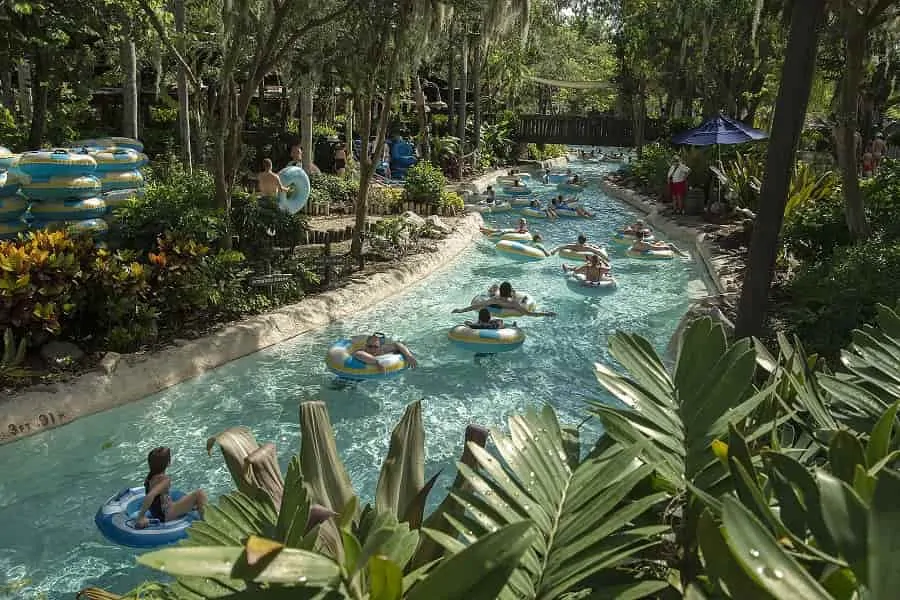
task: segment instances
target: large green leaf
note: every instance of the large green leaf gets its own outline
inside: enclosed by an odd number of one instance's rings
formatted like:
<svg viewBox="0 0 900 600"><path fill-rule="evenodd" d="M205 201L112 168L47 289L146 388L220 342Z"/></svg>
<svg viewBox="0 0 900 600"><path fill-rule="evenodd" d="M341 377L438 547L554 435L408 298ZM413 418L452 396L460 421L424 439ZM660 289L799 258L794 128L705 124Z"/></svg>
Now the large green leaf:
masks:
<svg viewBox="0 0 900 600"><path fill-rule="evenodd" d="M900 472L884 468L878 477L869 513L868 528L868 586L873 598L894 598L900 589L900 515Z"/></svg>
<svg viewBox="0 0 900 600"><path fill-rule="evenodd" d="M731 558L739 564L749 578L759 587L778 599L791 600L802 598L806 600L830 600L830 596L812 576L779 545L771 534L736 498L726 497L723 502L723 525L726 542L731 552Z"/></svg>
<svg viewBox="0 0 900 600"><path fill-rule="evenodd" d="M712 459L710 444L727 436L729 423L739 424L752 415L759 405L772 396L773 387L754 394L753 385L756 360L750 341L745 340L729 345L722 327L706 317L695 321L686 328L682 337L673 376L669 375L660 359L646 340L635 335L616 333L610 340L610 352L631 377L626 377L603 365L595 365L597 378L608 391L625 404L627 409L593 401L590 408L601 420L609 436L626 446L649 441L643 456L674 489L683 490L689 481L706 487L720 484L727 473L720 463ZM755 424L757 437L772 429L773 422Z"/></svg>
<svg viewBox="0 0 900 600"><path fill-rule="evenodd" d="M338 512L350 505L355 495L349 476L337 450L333 431L325 404L319 400L300 403L301 444L300 459L303 476L309 488L312 501Z"/></svg>
<svg viewBox="0 0 900 600"><path fill-rule="evenodd" d="M842 480L823 471L818 471L816 475L820 492L823 518L837 549L862 579L866 575L859 573L866 558L868 531L868 507L851 487Z"/></svg>
<svg viewBox="0 0 900 600"><path fill-rule="evenodd" d="M247 569L247 556L245 547L178 547L155 551L138 557L138 563L177 576L201 577L225 580L238 579L236 572ZM340 569L338 564L324 556L303 550L284 548L279 552L254 574L253 580L259 582L274 583L323 588L333 586L339 581Z"/></svg>
<svg viewBox="0 0 900 600"><path fill-rule="evenodd" d="M520 522L508 525L484 536L475 543L441 562L427 577L415 584L406 596L407 600L496 600L505 586L531 544L535 534L530 523Z"/></svg>
<svg viewBox="0 0 900 600"><path fill-rule="evenodd" d="M417 401L408 405L403 416L393 430L387 455L383 463L376 491L376 506L379 511L389 511L399 518L403 517L406 509L417 496L425 484L424 475L424 427L422 421L421 401Z"/></svg>
<svg viewBox="0 0 900 600"><path fill-rule="evenodd" d="M309 527L310 503L300 467L299 457L295 456L289 464L284 487L284 493L277 523L277 539L281 540L286 546L296 548L303 548L303 541Z"/></svg>
<svg viewBox="0 0 900 600"><path fill-rule="evenodd" d="M601 570L617 568L631 560L641 551L658 543L660 534L669 529L665 526L642 527L635 524L640 516L663 499L665 494L630 497L637 485L647 479L654 469L639 460L643 446L624 448L617 445L598 456L588 458L573 471L569 466L562 433L552 408L547 406L539 413L533 410L509 420L510 436L494 430L491 435L497 449L497 457L473 443L470 449L476 461L475 469L460 463L460 473L468 486L450 491L451 495L465 511L456 518L448 518L464 541L470 543L493 531L513 523L528 521L535 523L537 534L499 598L558 598L577 589L582 581ZM448 552L459 551L458 542L444 543ZM440 542L444 538L432 536Z"/></svg>

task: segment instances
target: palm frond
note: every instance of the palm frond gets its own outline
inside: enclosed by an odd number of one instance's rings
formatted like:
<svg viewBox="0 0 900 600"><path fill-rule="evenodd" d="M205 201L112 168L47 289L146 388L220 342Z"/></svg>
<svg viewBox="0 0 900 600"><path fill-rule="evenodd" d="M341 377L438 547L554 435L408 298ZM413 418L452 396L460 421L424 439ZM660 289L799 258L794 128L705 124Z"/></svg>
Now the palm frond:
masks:
<svg viewBox="0 0 900 600"><path fill-rule="evenodd" d="M617 445L599 456L586 459L573 470L569 464L564 436L552 408L548 406L539 413L533 410L509 420L510 436L494 430L490 433L497 450L497 457L475 444L469 444L476 466L459 463L460 474L467 486L451 490L451 496L464 511L449 519L461 539L428 529L424 532L451 553L461 551L481 537L507 525L524 521L532 521L538 533L499 598L557 598L581 588L584 580L601 571L621 568L642 551L659 543L659 536L668 526L635 527L634 521L662 500L666 494L654 494L631 499L630 494L654 469L638 459L642 451L641 446L623 447Z"/></svg>

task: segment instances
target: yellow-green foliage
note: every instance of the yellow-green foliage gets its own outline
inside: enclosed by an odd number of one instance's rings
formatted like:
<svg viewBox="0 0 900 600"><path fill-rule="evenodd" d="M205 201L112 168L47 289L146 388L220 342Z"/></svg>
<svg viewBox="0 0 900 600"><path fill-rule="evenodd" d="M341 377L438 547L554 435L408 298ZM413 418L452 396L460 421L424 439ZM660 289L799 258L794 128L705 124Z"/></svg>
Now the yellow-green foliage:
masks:
<svg viewBox="0 0 900 600"><path fill-rule="evenodd" d="M69 237L63 232L49 232L39 231L28 234L21 240L0 242L0 325L13 327L20 330L58 332L60 328L60 318L73 309L72 298L76 280L81 268L80 256L84 251L86 243Z"/></svg>

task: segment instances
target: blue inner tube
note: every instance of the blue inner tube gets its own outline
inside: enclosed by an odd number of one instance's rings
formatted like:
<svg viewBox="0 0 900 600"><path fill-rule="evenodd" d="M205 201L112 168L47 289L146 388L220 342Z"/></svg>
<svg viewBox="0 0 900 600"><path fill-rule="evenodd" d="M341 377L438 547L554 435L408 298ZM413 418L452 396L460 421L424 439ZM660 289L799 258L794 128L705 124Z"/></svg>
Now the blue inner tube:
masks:
<svg viewBox="0 0 900 600"><path fill-rule="evenodd" d="M95 516L95 523L98 529L107 540L119 545L136 548L152 548L171 544L185 538L187 534L187 530L191 523L200 519L200 515L195 511L173 521L162 522L150 518L150 524L145 529L137 529L134 525L138 511L145 497L143 486L125 489L107 500L99 509ZM172 490L169 496L173 502L184 496L183 492Z"/></svg>
<svg viewBox="0 0 900 600"><path fill-rule="evenodd" d="M292 214L302 210L309 198L310 192L310 183L308 175L301 167L292 165L286 167L279 172L279 176L283 185L292 189L287 193L279 193L279 206L286 211Z"/></svg>
<svg viewBox="0 0 900 600"><path fill-rule="evenodd" d="M31 213L34 218L40 221L77 221L102 218L107 212L107 206L102 198L90 198L81 200L76 199L68 200L57 200L34 203L31 207Z"/></svg>

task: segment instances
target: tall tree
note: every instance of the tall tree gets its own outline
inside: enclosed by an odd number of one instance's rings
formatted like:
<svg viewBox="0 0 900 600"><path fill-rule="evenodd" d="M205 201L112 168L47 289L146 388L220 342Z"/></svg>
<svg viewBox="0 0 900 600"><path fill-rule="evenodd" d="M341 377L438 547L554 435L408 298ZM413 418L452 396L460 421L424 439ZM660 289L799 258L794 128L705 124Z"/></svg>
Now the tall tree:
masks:
<svg viewBox="0 0 900 600"><path fill-rule="evenodd" d="M796 150L803 127L816 65L816 54L819 32L825 13L825 0L794 0L787 48L775 110L771 137L769 141L765 172L760 193L759 210L754 225L745 278L739 303L735 335L739 337L758 335L764 327L769 294L778 248L778 240L795 160Z"/></svg>
<svg viewBox="0 0 900 600"><path fill-rule="evenodd" d="M859 127L858 117L860 94L868 52L868 39L872 31L885 23L888 18L898 14L897 0L838 0L835 7L842 30L845 58L844 70L839 89L839 106L836 115L836 136L838 157L841 172L846 221L852 237L857 240L865 239L869 234L869 226L866 216L858 176L858 150L856 138Z"/></svg>
<svg viewBox="0 0 900 600"><path fill-rule="evenodd" d="M123 101L122 132L123 137L139 138L138 123L139 90L138 75L138 66L136 46L132 34L132 27L129 16L125 16L120 41L120 58L123 74L122 97Z"/></svg>
<svg viewBox="0 0 900 600"><path fill-rule="evenodd" d="M177 85L179 136L181 147L181 155L183 164L188 173L192 172L193 164L190 115L191 109L189 84L185 64L179 63L177 67ZM173 0L174 17L177 48L182 56L186 55L187 44L185 28L186 17L185 12L185 0Z"/></svg>
<svg viewBox="0 0 900 600"><path fill-rule="evenodd" d="M380 159L387 133L396 86L416 71L433 32L441 28L449 13L446 5L435 0L399 0L390 3L379 0L362 0L348 20L347 26L343 30L348 39L345 47L351 50L341 65L349 86L353 90L354 105L359 112L362 144L360 155L360 182L355 209L356 232L351 245L351 253L363 265L363 243L368 205L368 193L375 166ZM374 144L369 143L374 136Z"/></svg>
<svg viewBox="0 0 900 600"><path fill-rule="evenodd" d="M221 58L211 114L210 132L214 148L212 162L217 202L229 215L231 206L231 195L243 155L242 142L245 119L252 100L264 79L289 57L306 40L321 27L334 21L346 13L357 0L345 0L325 6L313 0L248 0L235 4L229 0L223 0L219 7L221 28L218 37ZM139 0L141 6L150 17L156 30L172 53L187 70L189 65L167 35L159 17L148 0ZM189 80L199 88L199 78L189 69Z"/></svg>

